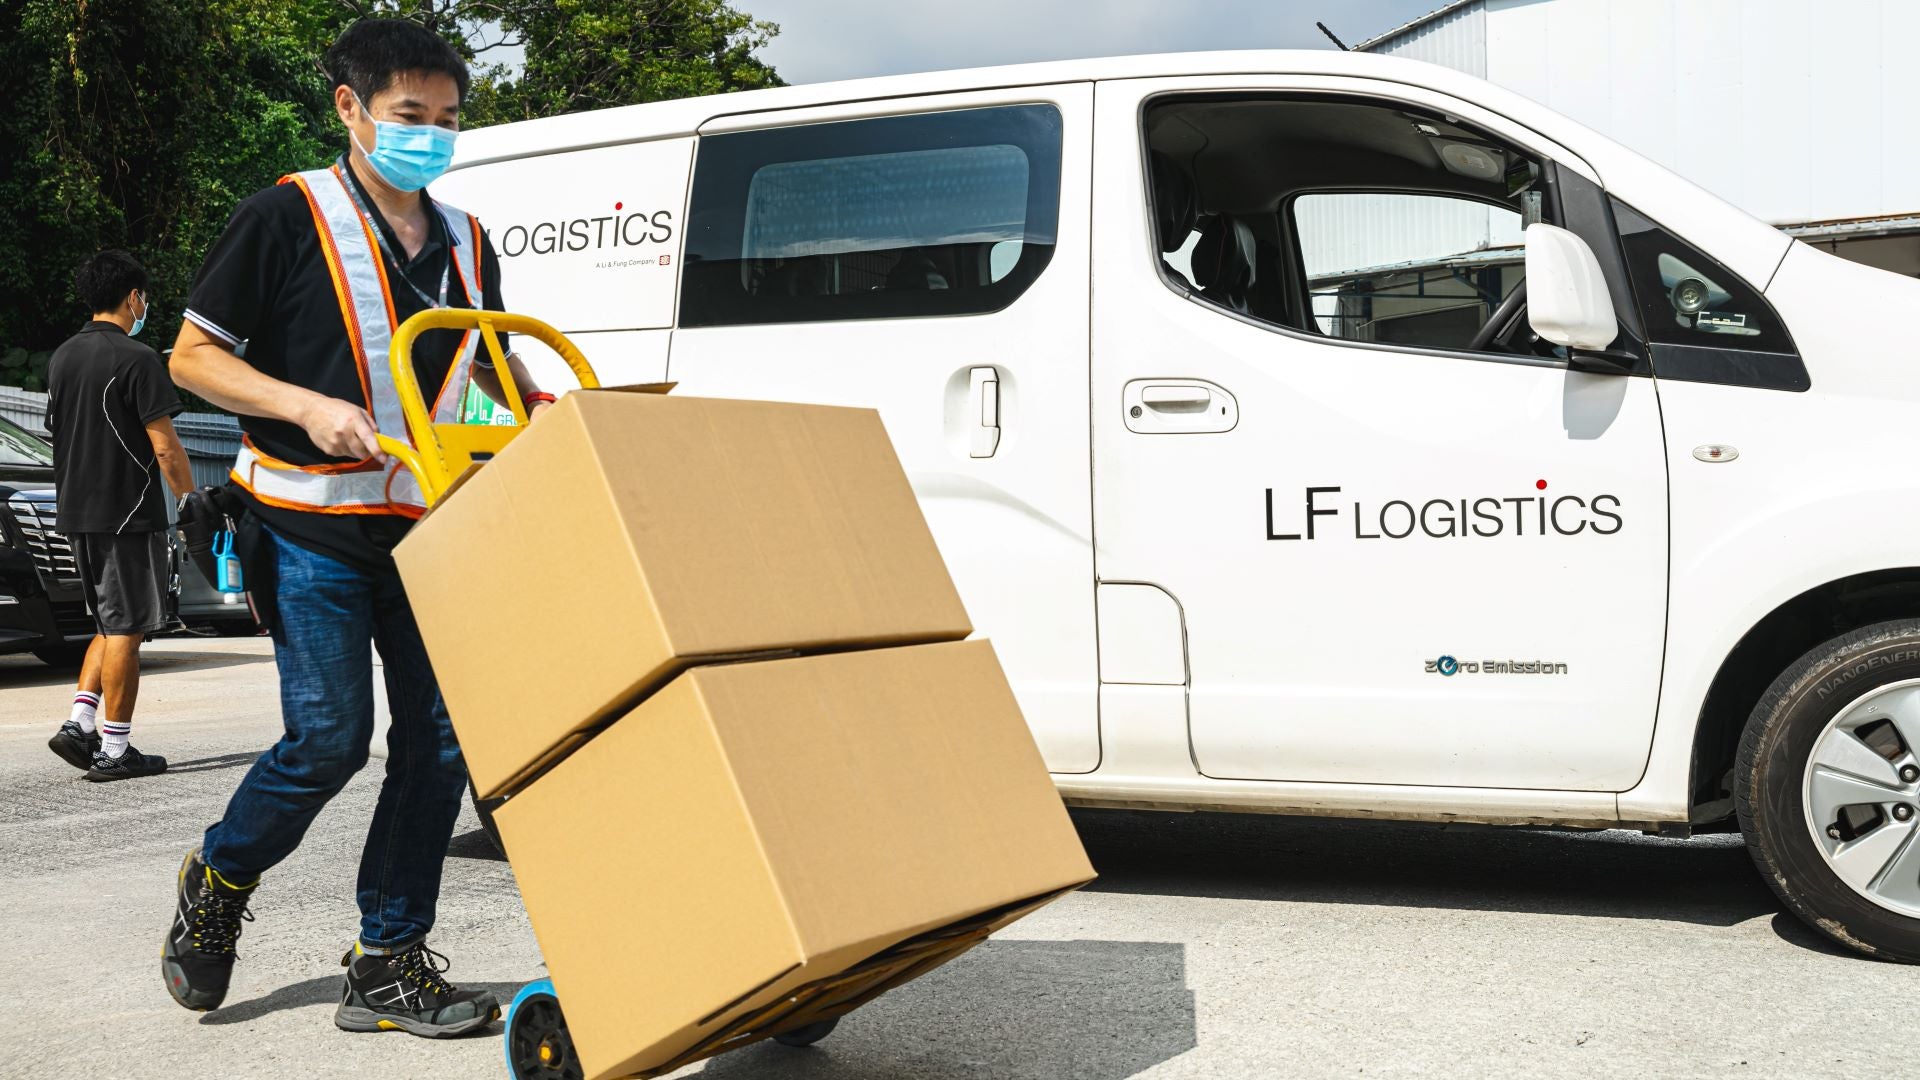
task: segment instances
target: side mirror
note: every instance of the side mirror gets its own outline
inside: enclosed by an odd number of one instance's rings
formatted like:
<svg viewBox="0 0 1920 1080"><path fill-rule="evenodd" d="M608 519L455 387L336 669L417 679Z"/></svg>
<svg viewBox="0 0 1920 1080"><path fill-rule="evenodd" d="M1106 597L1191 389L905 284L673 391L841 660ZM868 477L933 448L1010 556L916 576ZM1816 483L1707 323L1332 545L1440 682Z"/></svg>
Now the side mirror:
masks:
<svg viewBox="0 0 1920 1080"><path fill-rule="evenodd" d="M1528 319L1534 331L1548 341L1575 351L1601 352L1617 337L1618 324L1611 296L1594 253L1579 236L1567 230L1538 222L1525 229L1525 262Z"/></svg>

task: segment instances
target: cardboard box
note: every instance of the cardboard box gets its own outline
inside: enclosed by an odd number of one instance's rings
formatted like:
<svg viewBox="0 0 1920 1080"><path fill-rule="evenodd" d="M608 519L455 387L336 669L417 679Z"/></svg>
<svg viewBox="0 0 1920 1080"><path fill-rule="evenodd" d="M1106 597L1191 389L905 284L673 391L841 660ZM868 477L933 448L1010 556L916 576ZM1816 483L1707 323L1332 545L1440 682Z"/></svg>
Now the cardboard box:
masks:
<svg viewBox="0 0 1920 1080"><path fill-rule="evenodd" d="M869 410L584 390L568 395L493 460L466 477L411 532L394 554L477 789L484 798L503 794L696 660L752 653L888 646L965 638L971 626L877 413ZM475 609L474 584L485 581L503 598L495 610Z"/></svg>
<svg viewBox="0 0 1920 1080"><path fill-rule="evenodd" d="M975 641L701 667L686 672L505 802L495 815L588 1078L661 1071L763 1035L837 1013L957 955L992 929L1093 878L1093 872L989 644Z"/></svg>

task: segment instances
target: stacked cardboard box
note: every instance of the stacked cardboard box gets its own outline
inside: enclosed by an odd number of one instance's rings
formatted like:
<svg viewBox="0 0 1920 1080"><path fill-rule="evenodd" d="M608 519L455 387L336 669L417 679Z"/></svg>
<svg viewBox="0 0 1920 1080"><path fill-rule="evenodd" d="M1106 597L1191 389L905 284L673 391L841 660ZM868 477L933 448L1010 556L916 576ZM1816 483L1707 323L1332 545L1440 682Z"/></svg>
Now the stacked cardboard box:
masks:
<svg viewBox="0 0 1920 1080"><path fill-rule="evenodd" d="M645 1075L841 1012L964 951L988 932L1093 877L989 644L967 641L967 618L876 413L859 410L602 391L573 393L433 509L395 554L479 792L508 798L495 813L587 1077ZM473 615L470 582L490 576L517 598L490 619Z"/></svg>

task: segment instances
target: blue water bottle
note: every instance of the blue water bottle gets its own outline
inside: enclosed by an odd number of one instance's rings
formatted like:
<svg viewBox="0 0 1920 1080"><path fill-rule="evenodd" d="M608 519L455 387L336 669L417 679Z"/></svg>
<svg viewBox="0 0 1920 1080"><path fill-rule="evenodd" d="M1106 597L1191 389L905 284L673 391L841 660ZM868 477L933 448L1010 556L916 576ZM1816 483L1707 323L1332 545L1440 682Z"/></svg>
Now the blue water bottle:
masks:
<svg viewBox="0 0 1920 1080"><path fill-rule="evenodd" d="M239 594L245 592L240 561L234 552L234 533L227 529L214 534L212 549L216 565L217 579L213 584L218 591L228 594Z"/></svg>

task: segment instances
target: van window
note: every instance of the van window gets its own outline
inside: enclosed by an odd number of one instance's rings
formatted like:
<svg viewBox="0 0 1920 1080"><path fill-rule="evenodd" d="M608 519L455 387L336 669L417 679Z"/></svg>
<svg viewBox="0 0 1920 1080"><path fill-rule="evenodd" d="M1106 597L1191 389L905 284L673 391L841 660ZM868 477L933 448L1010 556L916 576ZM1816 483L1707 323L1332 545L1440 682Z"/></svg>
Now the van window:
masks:
<svg viewBox="0 0 1920 1080"><path fill-rule="evenodd" d="M1463 198L1418 193L1310 193L1293 200L1293 215L1316 326L1324 335L1345 339L1448 349L1464 349L1525 274L1521 215L1515 210Z"/></svg>
<svg viewBox="0 0 1920 1080"><path fill-rule="evenodd" d="M711 136L700 142L691 202L680 324L688 327L832 320L942 316L991 312L1008 306L1035 281L1051 257L1057 231L1062 124L1058 110L1048 105L1022 105L881 118Z"/></svg>
<svg viewBox="0 0 1920 1080"><path fill-rule="evenodd" d="M1144 113L1150 198L1162 275L1172 288L1224 311L1303 334L1346 342L1458 352L1465 351L1552 358L1565 352L1536 337L1525 319L1523 226L1555 221L1560 212L1544 180L1550 163L1457 120L1399 104L1342 96L1193 94L1158 99Z"/></svg>
<svg viewBox="0 0 1920 1080"><path fill-rule="evenodd" d="M1630 276L1650 342L1753 352L1794 353L1794 347L1771 307L1758 291L1711 258L1616 198L1612 205Z"/></svg>

